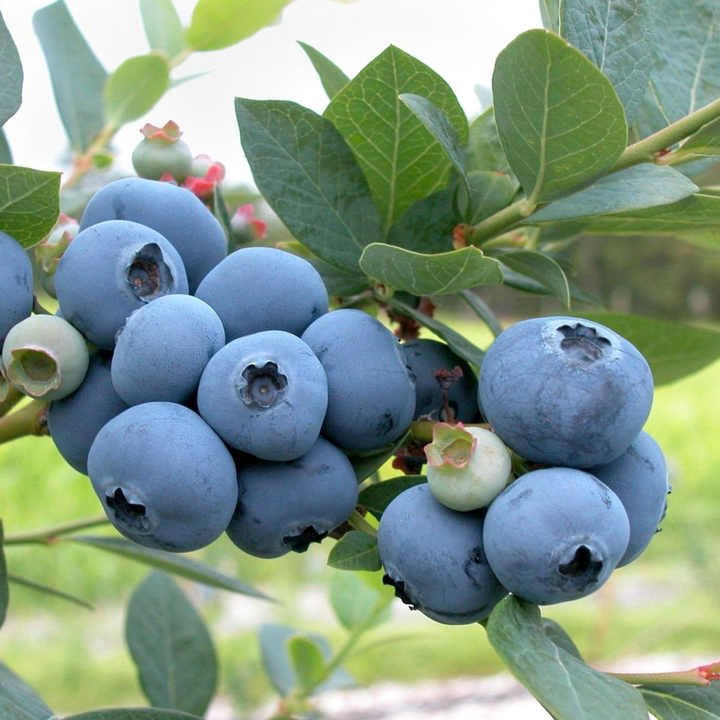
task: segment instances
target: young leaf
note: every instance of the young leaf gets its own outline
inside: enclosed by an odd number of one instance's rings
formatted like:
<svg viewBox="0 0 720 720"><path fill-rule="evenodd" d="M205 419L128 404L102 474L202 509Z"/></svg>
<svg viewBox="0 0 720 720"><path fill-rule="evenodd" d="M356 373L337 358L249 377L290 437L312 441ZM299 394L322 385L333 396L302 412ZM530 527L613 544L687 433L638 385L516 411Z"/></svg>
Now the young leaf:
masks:
<svg viewBox="0 0 720 720"><path fill-rule="evenodd" d="M360 266L368 276L397 290L402 290L418 296L451 294L465 289L502 283L502 274L497 261L484 255L480 248L468 247L459 250L436 254L421 254L382 243L375 243L366 247L360 260Z"/></svg>
<svg viewBox="0 0 720 720"><path fill-rule="evenodd" d="M386 508L397 496L406 490L417 485L427 482L427 477L419 475L417 476L401 476L389 479L369 486L360 492L358 504L365 508L379 519Z"/></svg>
<svg viewBox="0 0 720 720"><path fill-rule="evenodd" d="M506 252L496 255L497 259L506 266L518 273L534 280L554 294L567 308L570 304L570 292L567 278L564 271L556 261L546 255L539 252L522 250Z"/></svg>
<svg viewBox="0 0 720 720"><path fill-rule="evenodd" d="M720 118L706 125L684 142L678 152L678 154L692 156L714 157L720 154Z"/></svg>
<svg viewBox="0 0 720 720"><path fill-rule="evenodd" d="M535 212L526 220L527 224L561 221L598 215L603 215L635 210L674 203L688 197L698 190L697 186L684 175L673 168L647 163L628 168L602 178L591 186L569 196L556 201Z"/></svg>
<svg viewBox="0 0 720 720"><path fill-rule="evenodd" d="M460 137L445 113L432 102L424 97L411 93L399 94L399 99L404 103L431 134L440 145L467 187L468 185L463 147Z"/></svg>
<svg viewBox="0 0 720 720"><path fill-rule="evenodd" d="M560 0L539 0L540 9L543 26L547 29L559 35L559 8Z"/></svg>
<svg viewBox="0 0 720 720"><path fill-rule="evenodd" d="M324 114L337 128L351 147L367 179L373 196L381 214L385 233L418 200L443 187L449 177L450 162L441 146L424 126L398 98L399 94L410 93L420 95L433 103L445 114L463 142L467 136L467 122L463 111L450 87L440 76L418 60L391 45L371 62L335 96Z"/></svg>
<svg viewBox="0 0 720 720"><path fill-rule="evenodd" d="M181 711L149 708L121 708L119 709L111 709L99 710L66 717L63 720L203 720L202 718Z"/></svg>
<svg viewBox="0 0 720 720"><path fill-rule="evenodd" d="M464 220L455 203L455 193L453 189L439 191L421 199L406 211L401 218L390 230L387 236L387 244L418 252L431 253L438 253L452 250L453 228Z"/></svg>
<svg viewBox="0 0 720 720"><path fill-rule="evenodd" d="M13 237L25 248L29 248L38 243L50 232L60 213L59 199L60 173L42 171L11 165L0 166L0 229Z"/></svg>
<svg viewBox="0 0 720 720"><path fill-rule="evenodd" d="M8 577L6 560L4 550L4 527L0 519L0 628L4 623L6 618L9 601L9 596Z"/></svg>
<svg viewBox="0 0 720 720"><path fill-rule="evenodd" d="M171 60L181 54L185 49L184 31L179 17L172 0L140 0L140 7L145 33L152 50L163 53Z"/></svg>
<svg viewBox="0 0 720 720"><path fill-rule="evenodd" d="M715 684L705 687L698 687L678 685L640 686L639 689L650 712L659 720L720 720L720 688Z"/></svg>
<svg viewBox="0 0 720 720"><path fill-rule="evenodd" d="M604 73L613 84L624 107L628 123L633 120L647 89L654 63L655 37L651 19L650 0L565 0L561 4L560 35L585 55Z"/></svg>
<svg viewBox="0 0 720 720"><path fill-rule="evenodd" d="M321 259L344 270L358 272L360 255L368 243L382 241L380 217L371 197L366 181L345 141L331 123L308 109L291 102L277 101L257 101L237 98L235 107L244 151L259 191L295 237Z"/></svg>
<svg viewBox="0 0 720 720"><path fill-rule="evenodd" d="M223 574L203 564L189 558L175 554L143 547L123 539L110 537L72 536L71 541L101 549L150 566L188 579L203 584L243 595L269 600L270 597L249 585L235 578Z"/></svg>
<svg viewBox="0 0 720 720"><path fill-rule="evenodd" d="M9 582L61 599L65 600L90 610L94 610L93 605L82 599L76 596L38 582L30 580L26 578L11 574L7 574L7 578Z"/></svg>
<svg viewBox="0 0 720 720"><path fill-rule="evenodd" d="M556 622L548 618L543 618L541 623L546 634L553 643L578 659L582 661L582 657L574 643L570 637L562 627Z"/></svg>
<svg viewBox="0 0 720 720"><path fill-rule="evenodd" d="M381 566L377 545L377 539L365 533L358 531L350 531L337 541L329 553L327 562L328 566L341 570L360 571L375 571L380 570Z"/></svg>
<svg viewBox="0 0 720 720"><path fill-rule="evenodd" d="M321 680L324 672L325 664L322 651L318 645L310 639L301 635L297 635L288 639L287 650L297 681L297 685L300 690L306 692L312 691Z"/></svg>
<svg viewBox="0 0 720 720"><path fill-rule="evenodd" d="M140 117L152 109L168 88L169 82L169 66L165 56L155 53L133 57L123 62L109 78L105 90L106 111L108 124L114 128L118 128L124 124Z"/></svg>
<svg viewBox="0 0 720 720"><path fill-rule="evenodd" d="M515 193L516 185L512 178L506 174L495 171L474 171L469 174L470 196L467 208L466 222L471 225L476 224L510 204Z"/></svg>
<svg viewBox="0 0 720 720"><path fill-rule="evenodd" d="M504 265L502 269L505 285L514 289L524 292L541 295L550 295L553 293L543 285L525 275L516 272ZM568 279L568 284L571 301L584 303L589 305L602 306L602 301L586 292L576 284Z"/></svg>
<svg viewBox="0 0 720 720"><path fill-rule="evenodd" d="M647 712L641 694L632 686L593 669L552 642L543 628L539 609L510 595L495 607L487 623L487 631L490 642L511 671L556 720L647 720Z"/></svg>
<svg viewBox="0 0 720 720"><path fill-rule="evenodd" d="M464 338L461 334L439 321L392 297L388 302L389 306L401 313L413 319L430 330L447 343L451 350L477 368L481 365L484 354L482 350Z"/></svg>
<svg viewBox="0 0 720 720"><path fill-rule="evenodd" d="M216 50L231 46L249 37L276 20L290 0L264 0L260 3L255 0L199 0L194 8L190 25L186 33L186 42L193 50L206 51Z"/></svg>
<svg viewBox="0 0 720 720"><path fill-rule="evenodd" d="M466 155L466 165L468 172L481 171L501 172L509 176L515 190L518 185L517 180L513 174L503 149L498 135L494 112L494 108L490 107L475 118L470 124Z"/></svg>
<svg viewBox="0 0 720 720"><path fill-rule="evenodd" d="M55 715L29 685L2 663L0 663L0 717L9 720L57 720Z"/></svg>
<svg viewBox="0 0 720 720"><path fill-rule="evenodd" d="M681 323L677 323L639 316L614 313L595 313L584 314L590 319L609 327L634 344L650 364L656 385L667 384L698 371L720 358L720 332Z"/></svg>
<svg viewBox="0 0 720 720"><path fill-rule="evenodd" d="M21 105L22 99L23 70L17 48L1 14L0 15L0 68L2 68L2 81L0 85L0 128L4 125L7 120L15 114Z"/></svg>
<svg viewBox="0 0 720 720"><path fill-rule="evenodd" d="M0 164L8 165L13 164L13 159L12 152L3 129L0 128Z"/></svg>
<svg viewBox="0 0 720 720"><path fill-rule="evenodd" d="M62 122L73 149L77 152L84 152L104 126L104 114L105 110L103 93L107 77L106 71L97 59L73 20L63 0L59 0L34 12L33 26L41 44L50 74L55 99Z"/></svg>
<svg viewBox="0 0 720 720"><path fill-rule="evenodd" d="M356 573L334 573L331 578L329 587L330 601L336 616L341 625L348 631L352 631L368 623L365 630L378 626L388 620L392 595L382 595L366 583ZM387 605L386 609L369 621L381 601Z"/></svg>
<svg viewBox="0 0 720 720"><path fill-rule="evenodd" d="M138 587L131 598L128 606L125 630L128 647L137 669L142 690L153 706L178 710L202 716L212 699L217 683L217 660L211 637L201 617L183 593L167 575L153 571Z"/></svg>
<svg viewBox="0 0 720 720"><path fill-rule="evenodd" d="M325 56L313 47L306 43L298 41L298 43L304 51L312 63L321 81L323 87L330 100L350 81L344 72Z"/></svg>
<svg viewBox="0 0 720 720"><path fill-rule="evenodd" d="M578 51L561 39L543 30L530 30L517 37L498 55L493 76L494 109L498 132L503 149L530 202L547 202L588 184L609 170L626 147L627 131L623 108L611 83L594 64Z"/></svg>

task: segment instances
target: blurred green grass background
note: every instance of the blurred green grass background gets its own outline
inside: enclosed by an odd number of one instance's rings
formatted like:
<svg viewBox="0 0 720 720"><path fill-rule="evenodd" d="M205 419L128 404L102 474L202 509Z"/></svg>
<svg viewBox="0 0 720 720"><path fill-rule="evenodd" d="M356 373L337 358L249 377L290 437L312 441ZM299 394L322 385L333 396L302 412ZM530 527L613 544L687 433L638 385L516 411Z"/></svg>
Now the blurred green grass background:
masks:
<svg viewBox="0 0 720 720"><path fill-rule="evenodd" d="M662 531L642 558L616 574L600 592L579 602L544 609L568 630L587 659L601 666L621 656L665 652L706 655L708 663L720 654L720 626L714 617L720 606L720 574L713 553L720 513L720 494L716 489L720 457L717 410L720 405L720 362L673 385L658 388L647 429L663 447L670 467L673 492ZM15 546L6 548L9 571L78 595L97 607L91 612L13 584L8 622L0 634L0 658L37 689L55 712L68 713L103 707L144 704L123 638L124 608L131 593L148 569L130 561L68 541L51 546ZM305 630L326 633L334 643L342 640L343 635L327 602L327 580L334 571L324 566L331 540L303 554L266 562L245 555L224 538L193 556L272 593L282 604L272 605L181 582L210 625L221 661L220 692L241 711L269 699L271 690L261 670L255 629L263 622L283 622ZM479 626L444 627L407 610L396 601L394 621L372 632L361 645L366 647L347 666L362 685L384 680L414 681L496 672L502 667ZM0 447L0 513L8 535L102 512L88 480L64 464L49 438L27 438ZM485 348L490 339L480 322L465 318L451 322L455 328Z"/></svg>

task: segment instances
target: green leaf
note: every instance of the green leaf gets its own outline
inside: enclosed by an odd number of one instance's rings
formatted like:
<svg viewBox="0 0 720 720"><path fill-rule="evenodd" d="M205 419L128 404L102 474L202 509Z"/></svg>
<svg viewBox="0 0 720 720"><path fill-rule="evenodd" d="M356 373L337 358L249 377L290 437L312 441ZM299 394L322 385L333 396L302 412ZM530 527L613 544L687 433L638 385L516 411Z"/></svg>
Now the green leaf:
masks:
<svg viewBox="0 0 720 720"><path fill-rule="evenodd" d="M186 42L193 50L206 51L216 50L231 46L251 36L264 27L276 21L290 0L264 0L260 3L255 0L199 0L194 8L190 26L186 33Z"/></svg>
<svg viewBox="0 0 720 720"><path fill-rule="evenodd" d="M270 597L249 585L235 578L223 574L205 565L187 557L143 547L129 541L119 538L92 536L74 536L70 539L81 544L105 550L153 567L188 579L200 583L239 594L272 601Z"/></svg>
<svg viewBox="0 0 720 720"><path fill-rule="evenodd" d="M109 78L105 90L106 111L108 124L117 129L126 123L139 118L151 110L167 89L169 84L169 66L166 58L162 54L150 53L150 54L129 58L121 64Z"/></svg>
<svg viewBox="0 0 720 720"><path fill-rule="evenodd" d="M13 165L0 165L0 229L13 237L24 247L28 248L38 243L50 232L60 213L59 201L60 173L41 171Z"/></svg>
<svg viewBox="0 0 720 720"><path fill-rule="evenodd" d="M0 628L4 624L7 613L9 601L9 596L8 577L6 560L4 550L4 529L2 521L0 519Z"/></svg>
<svg viewBox="0 0 720 720"><path fill-rule="evenodd" d="M396 450L409 442L410 438L410 432L408 431L397 441L391 445L366 453L354 455L349 455L349 459L352 464L359 484L379 470L394 454Z"/></svg>
<svg viewBox="0 0 720 720"><path fill-rule="evenodd" d="M415 320L445 341L452 351L477 368L481 365L485 353L457 332L443 323L426 315L407 304L392 297L388 303L392 308Z"/></svg>
<svg viewBox="0 0 720 720"><path fill-rule="evenodd" d="M490 642L511 671L556 720L647 720L647 713L642 697L636 689L620 680L608 676L591 668L552 642L543 628L539 608L509 596L497 605L490 616L486 628Z"/></svg>
<svg viewBox="0 0 720 720"><path fill-rule="evenodd" d="M367 289L368 285L368 280L363 274L346 272L318 258L312 257L308 260L313 265L320 275L330 297L349 297L360 293Z"/></svg>
<svg viewBox="0 0 720 720"><path fill-rule="evenodd" d="M678 685L640 686L639 689L650 712L659 720L720 720L720 688L714 683L706 687L698 687Z"/></svg>
<svg viewBox="0 0 720 720"><path fill-rule="evenodd" d="M17 48L1 14L0 15L0 128L4 125L6 121L16 113L20 106L22 101L23 70Z"/></svg>
<svg viewBox="0 0 720 720"><path fill-rule="evenodd" d="M107 77L106 71L97 59L73 20L63 0L59 0L35 12L33 19L33 26L41 44L50 74L55 99L61 119L73 149L77 152L84 152L98 133L103 129L105 121L104 89Z"/></svg>
<svg viewBox="0 0 720 720"><path fill-rule="evenodd" d="M4 130L0 128L0 165L9 165L13 164L13 159L12 152L7 140Z"/></svg>
<svg viewBox="0 0 720 720"><path fill-rule="evenodd" d="M143 708L121 708L119 709L111 709L99 710L67 717L63 720L204 720L197 716L174 710Z"/></svg>
<svg viewBox="0 0 720 720"><path fill-rule="evenodd" d="M27 683L11 671L7 666L0 662L0 717L4 720L56 720L56 717L43 701Z"/></svg>
<svg viewBox="0 0 720 720"><path fill-rule="evenodd" d="M297 635L288 639L288 653L297 681L298 689L305 692L311 692L321 680L324 672L325 664L322 651L318 645L310 639L301 635Z"/></svg>
<svg viewBox="0 0 720 720"><path fill-rule="evenodd" d="M528 277L503 266L504 285L523 292L541 295L550 295L553 293L544 286ZM568 280L571 301L580 302L590 305L601 306L603 302L586 292L570 280Z"/></svg>
<svg viewBox="0 0 720 720"><path fill-rule="evenodd" d="M560 0L539 0L540 9L543 26L547 29L559 35L559 8Z"/></svg>
<svg viewBox="0 0 720 720"><path fill-rule="evenodd" d="M611 81L624 107L628 123L633 120L647 89L654 65L655 38L650 11L651 0L564 0L561 4L560 34L593 62Z"/></svg>
<svg viewBox="0 0 720 720"><path fill-rule="evenodd" d="M522 250L501 253L496 256L499 261L512 270L520 274L531 278L547 289L559 299L568 308L570 304L570 292L567 278L564 271L556 261L546 255L539 252Z"/></svg>
<svg viewBox="0 0 720 720"><path fill-rule="evenodd" d="M381 565L377 545L377 539L365 533L358 531L350 531L340 538L332 548L328 556L327 565L336 569L354 571L377 571L381 569Z"/></svg>
<svg viewBox="0 0 720 720"><path fill-rule="evenodd" d="M341 625L348 631L352 631L368 623L365 630L381 625L389 619L392 595L383 596L365 582L355 573L334 573L331 577L329 586L330 602L337 618ZM381 601L387 605L386 610L379 614L369 622Z"/></svg>
<svg viewBox="0 0 720 720"><path fill-rule="evenodd" d="M293 628L287 626L274 624L265 624L260 627L258 634L262 663L270 681L278 693L283 697L287 696L297 685L297 677L289 656L288 645L291 638L298 636L298 632ZM338 670L324 683L317 690L321 691L349 687L355 683L352 679L344 670ZM325 637L310 633L304 635L320 648L324 659L330 658L331 649Z"/></svg>
<svg viewBox="0 0 720 720"><path fill-rule="evenodd" d="M460 136L446 114L431 101L422 96L411 93L404 93L399 95L399 99L405 104L439 144L469 190L465 164L463 145ZM464 134L467 138L467 125Z"/></svg>
<svg viewBox="0 0 720 720"><path fill-rule="evenodd" d="M516 185L511 176L495 171L475 171L469 174L470 194L467 213L467 222L471 225L476 224L510 204L515 193Z"/></svg>
<svg viewBox="0 0 720 720"><path fill-rule="evenodd" d="M514 176L502 147L498 133L495 119L494 108L490 107L475 118L470 125L466 156L466 165L468 172L481 171L502 172L509 176L515 189L518 184Z"/></svg>
<svg viewBox="0 0 720 720"><path fill-rule="evenodd" d="M172 0L140 0L140 7L145 33L152 50L166 54L167 59L173 59L182 53L185 49L185 39L182 24Z"/></svg>
<svg viewBox="0 0 720 720"><path fill-rule="evenodd" d="M639 349L650 365L656 385L667 384L698 371L720 358L720 332L681 323L676 323L639 316L614 313L594 313L584 314L590 319L607 326L628 340Z"/></svg>
<svg viewBox="0 0 720 720"><path fill-rule="evenodd" d="M90 610L94 610L93 605L79 597L38 582L12 574L8 574L7 578L11 583L41 592L41 593L65 600Z"/></svg>
<svg viewBox="0 0 720 720"><path fill-rule="evenodd" d="M291 102L277 101L256 101L237 98L235 104L243 148L259 191L295 237L321 259L344 270L358 272L361 253L366 244L383 240L380 217L371 197L367 183L351 151L332 123L308 109Z"/></svg>
<svg viewBox="0 0 720 720"><path fill-rule="evenodd" d="M312 63L321 81L323 87L330 100L350 81L346 74L324 55L313 47L306 43L298 41L298 43L304 51Z"/></svg>
<svg viewBox="0 0 720 720"><path fill-rule="evenodd" d="M397 290L402 290L418 296L451 294L459 291L484 285L502 284L502 275L498 262L491 258L486 257L480 249L472 246L449 252L436 254L424 254L414 252L382 243L375 243L368 246L364 251L360 261L361 268L368 276Z"/></svg>
<svg viewBox="0 0 720 720"><path fill-rule="evenodd" d="M493 76L494 109L498 132L503 149L530 202L547 202L592 182L610 169L625 149L627 138L627 130L623 108L611 83L596 66L577 50L558 37L542 30L530 30L517 37L498 55Z"/></svg>
<svg viewBox="0 0 720 720"><path fill-rule="evenodd" d="M571 655L582 661L582 658L577 648L571 638L561 626L556 622L548 618L543 618L541 623L546 634L554 644L561 648Z"/></svg>
<svg viewBox="0 0 720 720"><path fill-rule="evenodd" d="M467 122L463 111L450 87L442 78L424 64L394 46L390 46L371 62L334 97L324 114L335 125L351 147L369 184L372 195L381 213L385 233L418 200L444 187L449 177L450 163L442 147L425 127L399 99L399 94L410 93L424 97L446 114L452 126L464 142L467 136Z"/></svg>
<svg viewBox="0 0 720 720"><path fill-rule="evenodd" d="M678 154L693 156L713 157L720 154L720 118L704 126L698 131L684 142L678 152Z"/></svg>
<svg viewBox="0 0 720 720"><path fill-rule="evenodd" d="M661 166L647 163L628 168L602 178L590 187L551 203L533 214L526 220L526 224L533 224L558 221L623 212L674 203L688 197L698 190L697 186L683 174L668 166Z"/></svg>
<svg viewBox="0 0 720 720"><path fill-rule="evenodd" d="M452 250L453 228L464 220L456 207L454 190L450 189L434 193L420 200L407 210L402 217L390 230L387 237L387 244L418 252L435 253Z"/></svg>
<svg viewBox="0 0 720 720"><path fill-rule="evenodd" d="M427 482L427 478L421 475L415 476L410 476L406 475L392 478L369 486L360 492L358 504L366 509L379 519L389 504L400 494L406 490L417 485Z"/></svg>
<svg viewBox="0 0 720 720"><path fill-rule="evenodd" d="M125 627L126 639L130 653L137 668L141 687L145 695L154 707L169 708L199 715L205 712L213 696L217 683L217 660L212 640L202 618L184 594L168 576L159 572L152 572L137 588L129 602Z"/></svg>

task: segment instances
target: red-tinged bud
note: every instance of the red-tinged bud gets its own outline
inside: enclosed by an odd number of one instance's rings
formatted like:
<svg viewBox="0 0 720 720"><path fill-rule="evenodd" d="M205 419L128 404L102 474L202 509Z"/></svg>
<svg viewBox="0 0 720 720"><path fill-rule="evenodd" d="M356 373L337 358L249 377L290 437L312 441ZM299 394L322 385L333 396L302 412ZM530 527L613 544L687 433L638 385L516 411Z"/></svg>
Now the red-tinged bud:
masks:
<svg viewBox="0 0 720 720"><path fill-rule="evenodd" d="M208 156L199 156L194 159L192 167L191 174L187 177L183 183L183 187L187 188L202 200L209 200L212 196L215 185L223 180L225 175L225 168L223 164L219 162L212 162ZM202 175L195 174L197 169L202 170L206 167ZM205 166L206 159L210 161L209 165Z"/></svg>
<svg viewBox="0 0 720 720"><path fill-rule="evenodd" d="M35 248L36 259L45 274L50 276L54 274L60 259L67 248L79 231L79 225L78 221L65 214L61 213L51 231Z"/></svg>
<svg viewBox="0 0 720 720"><path fill-rule="evenodd" d="M231 227L233 234L238 241L245 242L267 238L267 223L259 219L254 216L254 208L252 204L249 204L238 207L231 219Z"/></svg>
<svg viewBox="0 0 720 720"><path fill-rule="evenodd" d="M720 680L720 662L715 662L710 664L698 667L698 673L702 679L708 681L707 682Z"/></svg>
<svg viewBox="0 0 720 720"><path fill-rule="evenodd" d="M467 238L469 226L466 222L453 227L453 248L457 250L467 247Z"/></svg>

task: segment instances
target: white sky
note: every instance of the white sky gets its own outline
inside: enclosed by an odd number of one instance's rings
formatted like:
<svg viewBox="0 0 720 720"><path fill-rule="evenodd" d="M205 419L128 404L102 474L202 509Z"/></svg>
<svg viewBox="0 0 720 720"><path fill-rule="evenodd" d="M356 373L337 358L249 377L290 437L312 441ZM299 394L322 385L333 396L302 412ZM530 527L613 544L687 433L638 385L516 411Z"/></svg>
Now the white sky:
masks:
<svg viewBox="0 0 720 720"><path fill-rule="evenodd" d="M321 113L328 102L313 68L296 41L301 40L319 49L351 77L391 43L426 63L447 80L470 117L480 109L473 87L477 83L490 86L494 58L517 34L541 24L537 0L358 0L349 3L332 0L295 0L284 12L282 22L233 47L211 53L196 53L174 72L178 76L211 70L210 74L170 91L147 116L124 127L116 137L119 168L130 169L130 153L141 137L138 130L146 121L160 126L171 118L179 124L194 154L206 153L225 164L230 180L251 182L251 175L242 153L233 107L233 97L293 100ZM46 170L63 169L64 133L56 111L44 57L32 28L32 12L49 3L45 0L0 0L0 9L18 47L25 72L22 108L4 127L17 164ZM71 13L101 62L110 72L129 56L148 52L137 0L66 0ZM190 21L194 0L174 0L185 26Z"/></svg>

